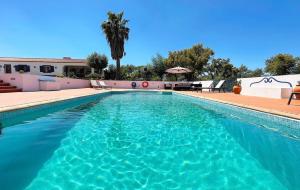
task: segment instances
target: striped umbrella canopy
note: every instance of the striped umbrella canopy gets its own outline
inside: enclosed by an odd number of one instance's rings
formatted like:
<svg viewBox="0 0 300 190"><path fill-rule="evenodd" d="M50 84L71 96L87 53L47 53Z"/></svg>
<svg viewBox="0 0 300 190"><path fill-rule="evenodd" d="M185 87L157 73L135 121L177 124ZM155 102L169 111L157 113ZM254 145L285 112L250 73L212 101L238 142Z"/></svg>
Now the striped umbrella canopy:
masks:
<svg viewBox="0 0 300 190"><path fill-rule="evenodd" d="M173 68L167 69L165 72L173 74L181 74L188 73L192 72L190 69L182 67L175 67Z"/></svg>

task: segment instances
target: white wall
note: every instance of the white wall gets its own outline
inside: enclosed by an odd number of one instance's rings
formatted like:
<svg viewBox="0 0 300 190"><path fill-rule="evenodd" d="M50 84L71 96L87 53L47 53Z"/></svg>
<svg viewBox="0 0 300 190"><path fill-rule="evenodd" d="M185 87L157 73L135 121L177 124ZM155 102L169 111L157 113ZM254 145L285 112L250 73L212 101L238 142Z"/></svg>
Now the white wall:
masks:
<svg viewBox="0 0 300 190"><path fill-rule="evenodd" d="M0 64L2 66L0 69L0 74L4 73L4 65L6 64L10 64L11 66L12 74L14 73L18 73L20 72L16 72L14 66L17 65L29 65L30 67L30 72L27 72L27 74L40 75L62 75L64 71L64 66L88 66L84 63L64 63L38 62L9 62L1 61ZM54 72L50 73L46 73L40 72L40 66L42 66L43 65L49 65L54 66Z"/></svg>
<svg viewBox="0 0 300 190"><path fill-rule="evenodd" d="M60 85L61 89L68 89L85 88L89 88L90 86L90 81L88 80L79 79L67 78L68 77L60 78L56 77L55 79Z"/></svg>
<svg viewBox="0 0 300 190"><path fill-rule="evenodd" d="M16 73L14 74L0 74L0 80L2 80L11 84L12 85L16 86L26 92L29 91L39 91L41 87L39 79L41 77L38 75L33 75L24 73L22 74ZM66 89L85 88L89 88L90 84L89 80L75 79L65 77L63 78L53 77L56 84L59 88L57 89ZM43 86L42 90L47 90L47 85L41 85Z"/></svg>
<svg viewBox="0 0 300 190"><path fill-rule="evenodd" d="M242 88L241 95L263 97L280 99L283 98L288 98L293 89L296 85L298 80L299 82L300 80L300 74L296 74L298 75L285 75L275 76L261 77L247 78L243 78L237 79L241 81L241 86ZM289 82L292 86L291 88L289 84L288 85Z"/></svg>
<svg viewBox="0 0 300 190"><path fill-rule="evenodd" d="M39 80L42 76L23 73L24 74L17 73L13 73L15 74L0 74L0 79L13 85L23 89L23 91L33 91L46 90L49 86L49 90L54 89L64 89L85 88L89 88L90 86L90 80L75 79L64 77L65 78L53 77L53 80L54 78L56 84L50 84L50 82L43 82L42 86ZM138 89L164 89L164 84L166 83L170 83L174 86L177 83L181 83L179 82L156 81L148 81L149 85L147 88L142 87L142 85L143 81L126 81L108 80L104 80L104 82L108 85L114 87L112 88L117 88L132 89L132 82L136 82L137 86L135 87ZM203 84L208 81L202 81L204 83Z"/></svg>
<svg viewBox="0 0 300 190"><path fill-rule="evenodd" d="M173 87L176 85L174 84L183 83L179 81L178 82L174 81L171 82L167 81L148 81L149 85L147 88L144 88L142 85L142 83L145 81L130 81L112 80L104 80L104 82L108 85L113 87L114 88L132 89L132 82L136 82L137 86L136 85L136 89L164 89L164 85L165 83L172 84ZM203 87L209 87L210 83L211 85L213 81L198 81L196 82L201 82ZM204 91L208 91L206 88Z"/></svg>
<svg viewBox="0 0 300 190"><path fill-rule="evenodd" d="M104 82L108 85L113 87L114 88L118 88L131 89L132 87L132 82L136 82L137 86L135 87L138 89L164 89L164 82L162 81L148 81L149 85L147 88L143 88L142 85L143 81L126 81L108 80L104 80Z"/></svg>
<svg viewBox="0 0 300 190"><path fill-rule="evenodd" d="M268 81L266 80L259 83L254 84L250 87L257 87L272 88L287 88L291 87L289 85L285 83L281 83L274 80L275 79L271 79ZM265 78L269 78L272 77L279 81L286 82L290 82L294 88L295 85L296 87L297 81L300 81L300 74L296 74L298 75L287 75L273 76L269 76ZM255 77L253 78L241 78L237 80L241 80L242 89L244 87L245 87L249 88L251 83L259 81L266 77ZM271 80L273 81L270 81Z"/></svg>

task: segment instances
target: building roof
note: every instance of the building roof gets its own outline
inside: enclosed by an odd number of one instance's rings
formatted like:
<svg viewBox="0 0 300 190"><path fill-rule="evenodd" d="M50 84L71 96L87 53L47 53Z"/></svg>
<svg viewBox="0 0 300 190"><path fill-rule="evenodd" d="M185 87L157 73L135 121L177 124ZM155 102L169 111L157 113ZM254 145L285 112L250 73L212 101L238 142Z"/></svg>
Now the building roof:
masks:
<svg viewBox="0 0 300 190"><path fill-rule="evenodd" d="M37 62L54 63L86 63L86 60L84 59L73 59L69 57L65 57L60 59L56 58L27 58L9 57L0 57L0 62Z"/></svg>

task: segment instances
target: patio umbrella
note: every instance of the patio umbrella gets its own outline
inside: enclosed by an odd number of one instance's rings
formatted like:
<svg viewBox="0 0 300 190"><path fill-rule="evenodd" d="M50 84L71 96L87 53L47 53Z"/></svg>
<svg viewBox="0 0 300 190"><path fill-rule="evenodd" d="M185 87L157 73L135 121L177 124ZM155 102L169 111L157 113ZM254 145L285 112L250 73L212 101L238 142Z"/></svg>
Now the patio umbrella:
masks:
<svg viewBox="0 0 300 190"><path fill-rule="evenodd" d="M192 72L190 69L182 67L176 67L172 68L166 70L167 73L176 74L181 74L188 73Z"/></svg>
<svg viewBox="0 0 300 190"><path fill-rule="evenodd" d="M182 67L176 67L168 69L165 71L165 72L173 74L175 74L176 80L177 82L177 74L184 74L192 72L190 69Z"/></svg>

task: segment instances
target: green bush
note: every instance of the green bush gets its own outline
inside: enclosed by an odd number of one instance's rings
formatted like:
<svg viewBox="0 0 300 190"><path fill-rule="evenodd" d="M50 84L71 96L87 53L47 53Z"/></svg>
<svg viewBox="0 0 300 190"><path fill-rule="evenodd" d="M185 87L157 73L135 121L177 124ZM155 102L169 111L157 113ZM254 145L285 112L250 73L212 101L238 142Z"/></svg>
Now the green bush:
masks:
<svg viewBox="0 0 300 190"><path fill-rule="evenodd" d="M80 78L73 72L69 72L67 76L67 77L76 79Z"/></svg>

